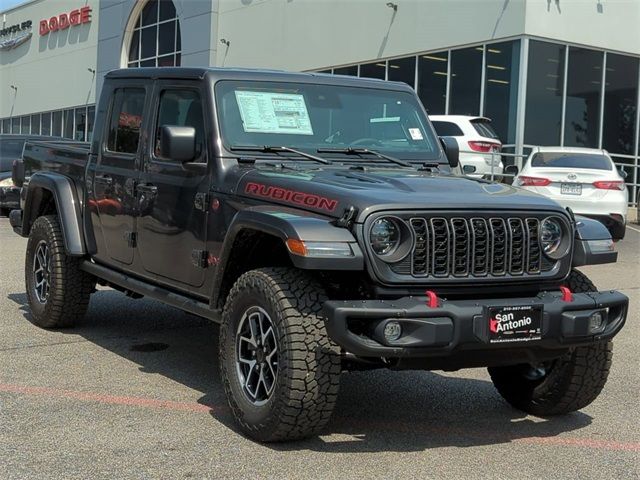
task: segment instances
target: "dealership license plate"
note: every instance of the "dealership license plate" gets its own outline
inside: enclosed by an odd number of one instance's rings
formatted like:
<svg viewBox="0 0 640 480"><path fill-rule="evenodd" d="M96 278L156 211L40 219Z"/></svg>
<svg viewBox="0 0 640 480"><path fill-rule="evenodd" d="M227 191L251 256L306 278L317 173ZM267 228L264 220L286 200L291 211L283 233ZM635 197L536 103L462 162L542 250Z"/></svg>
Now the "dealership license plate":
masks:
<svg viewBox="0 0 640 480"><path fill-rule="evenodd" d="M572 195L581 195L582 193L582 185L580 184L568 183L562 183L561 186L561 194Z"/></svg>
<svg viewBox="0 0 640 480"><path fill-rule="evenodd" d="M523 342L532 341L541 339L542 307L533 305L522 305L518 306L488 307L489 339L490 343Z"/></svg>

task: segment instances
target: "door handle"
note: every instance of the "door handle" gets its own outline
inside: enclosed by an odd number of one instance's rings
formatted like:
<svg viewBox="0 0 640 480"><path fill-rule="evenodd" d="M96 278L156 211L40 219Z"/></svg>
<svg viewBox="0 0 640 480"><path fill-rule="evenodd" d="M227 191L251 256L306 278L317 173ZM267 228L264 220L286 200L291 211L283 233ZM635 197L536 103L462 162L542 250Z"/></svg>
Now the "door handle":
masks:
<svg viewBox="0 0 640 480"><path fill-rule="evenodd" d="M156 194L158 190L157 186L150 184L140 184L136 186L136 190L141 193L149 194L150 195L154 195Z"/></svg>
<svg viewBox="0 0 640 480"><path fill-rule="evenodd" d="M96 175L94 179L94 182L101 185L110 186L113 184L113 180L111 176L107 175Z"/></svg>

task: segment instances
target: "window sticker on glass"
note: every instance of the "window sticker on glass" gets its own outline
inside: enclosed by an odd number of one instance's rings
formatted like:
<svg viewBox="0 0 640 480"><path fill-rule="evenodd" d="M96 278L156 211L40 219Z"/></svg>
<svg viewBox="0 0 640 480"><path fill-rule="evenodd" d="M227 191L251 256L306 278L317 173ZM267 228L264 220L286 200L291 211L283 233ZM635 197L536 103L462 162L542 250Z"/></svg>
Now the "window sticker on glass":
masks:
<svg viewBox="0 0 640 480"><path fill-rule="evenodd" d="M411 136L412 139L416 141L423 140L423 135L420 129L418 128L409 128L409 132Z"/></svg>
<svg viewBox="0 0 640 480"><path fill-rule="evenodd" d="M370 123L393 123L400 122L400 117L381 117L379 118L372 118L370 119Z"/></svg>
<svg viewBox="0 0 640 480"><path fill-rule="evenodd" d="M313 135L313 131L303 95L268 92L246 91L235 91L236 100L238 105L243 124L244 132L249 133L267 133L284 134Z"/></svg>

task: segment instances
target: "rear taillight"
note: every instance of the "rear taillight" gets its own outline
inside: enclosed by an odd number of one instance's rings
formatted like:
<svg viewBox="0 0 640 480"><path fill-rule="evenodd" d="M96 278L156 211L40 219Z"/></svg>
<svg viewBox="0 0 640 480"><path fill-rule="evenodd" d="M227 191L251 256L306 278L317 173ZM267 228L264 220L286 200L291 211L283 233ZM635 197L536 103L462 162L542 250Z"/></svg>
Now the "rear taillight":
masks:
<svg viewBox="0 0 640 480"><path fill-rule="evenodd" d="M613 190L617 190L621 191L625 190L625 185L624 181L593 181L593 186L598 189Z"/></svg>
<svg viewBox="0 0 640 480"><path fill-rule="evenodd" d="M550 184L551 180L547 178L536 177L526 176L519 176L518 179L518 185L523 186L546 186Z"/></svg>
<svg viewBox="0 0 640 480"><path fill-rule="evenodd" d="M489 142L479 141L469 141L468 144L471 150L473 151L487 153L492 151L496 151L496 152L500 150L501 144Z"/></svg>

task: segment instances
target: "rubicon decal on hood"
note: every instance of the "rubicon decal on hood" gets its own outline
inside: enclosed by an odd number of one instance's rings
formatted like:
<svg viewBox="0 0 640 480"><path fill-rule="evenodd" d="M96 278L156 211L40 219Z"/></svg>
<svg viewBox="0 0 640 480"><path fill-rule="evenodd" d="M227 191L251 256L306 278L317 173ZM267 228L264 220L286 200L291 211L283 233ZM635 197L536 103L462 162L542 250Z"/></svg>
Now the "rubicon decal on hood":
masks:
<svg viewBox="0 0 640 480"><path fill-rule="evenodd" d="M245 187L245 193L251 195L274 200L278 200L293 204L315 208L325 210L332 213L336 208L338 204L337 200L316 195L267 185L253 182L248 182Z"/></svg>

